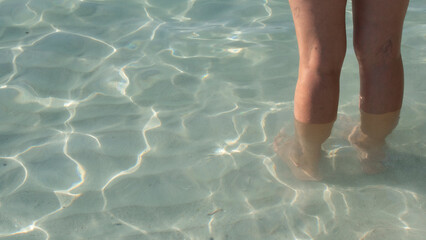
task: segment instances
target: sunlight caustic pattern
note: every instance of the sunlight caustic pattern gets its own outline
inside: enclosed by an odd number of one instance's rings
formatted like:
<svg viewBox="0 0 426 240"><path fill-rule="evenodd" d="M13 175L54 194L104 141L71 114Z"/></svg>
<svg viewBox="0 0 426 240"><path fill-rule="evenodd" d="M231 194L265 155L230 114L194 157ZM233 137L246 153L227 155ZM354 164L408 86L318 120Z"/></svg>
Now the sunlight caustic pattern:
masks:
<svg viewBox="0 0 426 240"><path fill-rule="evenodd" d="M250 1L246 0L215 1L205 0L132 0L124 1L104 0L0 0L0 239L92 239L217 239L419 239L426 234L426 217L423 167L417 167L425 152L424 136L411 137L424 130L425 106L421 100L426 86L413 75L417 88L406 102L413 103L406 110L412 117L401 123L400 140L394 140L396 151L410 144L412 155L396 154L390 168L399 169L400 163L409 158L414 160L403 168L412 175L397 170L376 178L362 178L353 150L343 136L357 108L356 95L343 96L336 130L325 146L324 163L329 165L330 181L319 183L304 183L294 180L285 165L277 159L271 147L274 137L281 128L292 131L292 96L297 74L297 50L287 2L271 0ZM414 19L407 19L407 28L411 35L405 39L406 46L421 45L417 39L424 33L418 13L419 1L413 0L410 10ZM410 54L407 71L415 71L425 64L424 57L407 47ZM355 79L354 69L345 64L342 76Z"/></svg>

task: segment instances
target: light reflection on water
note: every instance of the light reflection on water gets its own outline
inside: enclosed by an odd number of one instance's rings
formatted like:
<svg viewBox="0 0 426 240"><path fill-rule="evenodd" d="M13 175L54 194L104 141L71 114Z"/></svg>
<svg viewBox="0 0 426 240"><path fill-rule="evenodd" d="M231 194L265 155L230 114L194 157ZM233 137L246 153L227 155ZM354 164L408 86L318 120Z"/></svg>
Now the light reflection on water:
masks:
<svg viewBox="0 0 426 240"><path fill-rule="evenodd" d="M357 121L358 77L354 52L349 50L343 68L339 117L331 137L324 145L323 168L327 178L319 183L297 182L291 175L289 169L277 159L271 148L273 138L281 128L292 131L292 101L297 71L297 49L288 3L284 1L209 1L205 0L107 1L64 0L52 2L44 0L2 0L0 4L0 214L0 239L385 239L422 239L426 231L425 190L425 112L424 95L426 91L425 76L425 4L419 0L412 0L405 24L403 44L407 84L405 101L400 124L388 141L390 146L388 172L375 176L363 176L356 155L345 138ZM352 40L351 9L347 4L348 39Z"/></svg>

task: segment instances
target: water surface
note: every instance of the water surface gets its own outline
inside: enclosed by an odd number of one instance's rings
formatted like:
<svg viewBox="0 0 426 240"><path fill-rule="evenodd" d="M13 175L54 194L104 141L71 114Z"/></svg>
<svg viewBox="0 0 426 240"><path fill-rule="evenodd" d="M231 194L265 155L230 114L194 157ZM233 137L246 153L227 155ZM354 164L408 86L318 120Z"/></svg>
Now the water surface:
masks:
<svg viewBox="0 0 426 240"><path fill-rule="evenodd" d="M404 105L399 126L389 138L390 158L387 172L374 176L365 176L361 171L355 152L345 138L358 119L358 66L350 43L342 72L339 116L331 137L324 145L325 154L322 161L328 177L321 183L300 182L294 179L287 168L275 155L271 147L274 137L282 127L292 132L293 93L297 76L297 45L289 7L287 1L207 0L98 0L2 0L0 6L0 238L10 240L115 239L238 239L394 239L421 240L426 235L426 137L426 84L424 80L426 73L426 4L421 0L412 0L407 15L402 43L406 82ZM352 41L351 7L348 3L347 12L348 43Z"/></svg>

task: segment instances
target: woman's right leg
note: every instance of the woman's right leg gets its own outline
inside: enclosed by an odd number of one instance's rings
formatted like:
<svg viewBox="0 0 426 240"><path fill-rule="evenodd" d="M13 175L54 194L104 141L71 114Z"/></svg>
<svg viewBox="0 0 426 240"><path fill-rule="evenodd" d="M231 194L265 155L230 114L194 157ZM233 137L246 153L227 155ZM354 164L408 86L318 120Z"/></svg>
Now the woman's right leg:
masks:
<svg viewBox="0 0 426 240"><path fill-rule="evenodd" d="M345 9L347 0L289 0L295 26L299 51L299 74L295 94L294 110L296 134L294 140L290 143L284 143L282 137L278 137L275 143L275 151L284 160L291 158L287 161L295 176L304 180L313 180L318 179L317 168L321 150L321 144L329 137L333 123L336 119L339 95L339 83L340 73L346 50Z"/></svg>

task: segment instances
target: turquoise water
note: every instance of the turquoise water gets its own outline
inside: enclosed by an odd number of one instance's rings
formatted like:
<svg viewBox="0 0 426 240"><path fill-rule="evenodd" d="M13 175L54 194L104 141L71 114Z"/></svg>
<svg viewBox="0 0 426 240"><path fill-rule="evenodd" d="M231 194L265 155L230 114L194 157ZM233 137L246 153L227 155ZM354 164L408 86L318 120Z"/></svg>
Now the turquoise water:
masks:
<svg viewBox="0 0 426 240"><path fill-rule="evenodd" d="M406 82L404 105L399 126L389 138L390 158L387 172L374 176L363 175L354 150L346 140L347 134L358 121L358 70L351 43L343 66L339 115L331 137L324 145L323 167L327 173L325 181L315 183L299 182L292 177L289 170L275 155L271 147L274 137L282 127L292 132L292 102L297 72L297 46L290 12L287 1L203 0L110 0L100 1L72 0L0 0L0 239L16 240L109 239L213 239L217 240L234 239L393 239L422 240L426 234L426 82L426 5L423 0L412 0L407 14L402 45ZM353 40L350 2L347 8L348 43Z"/></svg>

